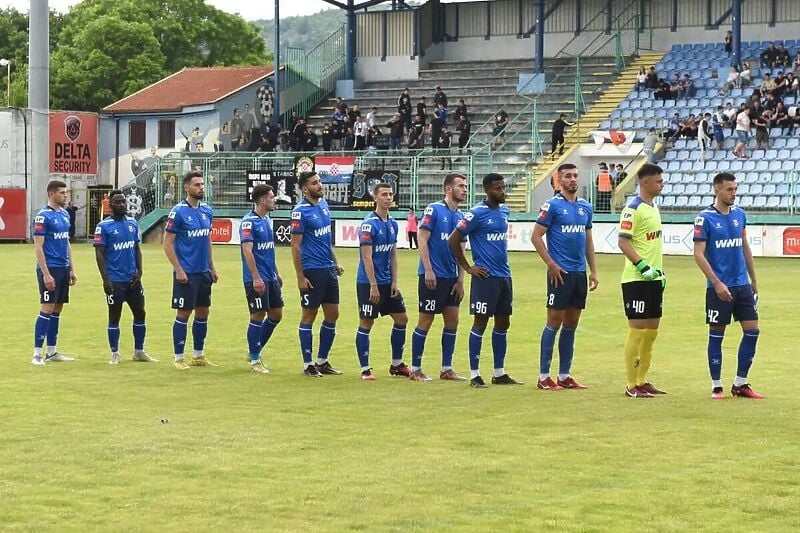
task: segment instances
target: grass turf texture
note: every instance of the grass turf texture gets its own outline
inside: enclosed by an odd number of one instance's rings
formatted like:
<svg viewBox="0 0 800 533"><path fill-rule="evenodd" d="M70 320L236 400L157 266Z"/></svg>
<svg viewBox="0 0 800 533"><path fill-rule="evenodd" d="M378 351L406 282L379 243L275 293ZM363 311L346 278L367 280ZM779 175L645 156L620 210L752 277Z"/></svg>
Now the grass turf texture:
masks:
<svg viewBox="0 0 800 533"><path fill-rule="evenodd" d="M247 373L245 331L247 320L238 247L214 248L221 281L215 286L206 353L220 367L179 372L171 367L170 270L159 246L144 245L145 287L148 300L148 352L162 360L157 364L133 363L129 311L122 316L122 365L109 367L105 325L106 308L90 245L74 245L78 283L62 316L59 347L78 361L39 368L30 365L33 322L38 309L31 245L3 245L0 252L3 356L0 452L0 525L13 529L217 530L225 527L235 530L539 530L549 527L584 531L631 530L784 530L800 528L796 378L799 372L791 313L798 295L791 275L798 265L788 260L758 259L762 335L751 377L756 389L768 395L763 401L709 399L703 278L690 258L666 258L669 281L650 379L670 395L650 400L624 399L623 346L626 328L618 286L622 257L599 256L600 289L592 294L577 337L574 375L591 389L550 393L536 390L539 336L544 319L544 269L535 254L511 254L516 293L506 369L527 385L473 390L464 382L416 383L388 376L390 318L377 321L372 337L372 362L379 379L374 383L360 383L354 347L356 250L337 250L347 270L342 281L341 316L331 360L346 375L315 380L302 377L296 329L299 311L288 248L277 251L285 281L286 315L264 353L270 376ZM410 312L406 358L410 363L410 334L416 319L416 252L400 251L401 284ZM726 336L723 372L727 393L733 378L740 328L735 324ZM455 368L467 374L468 305L463 305ZM424 369L438 376L440 320L428 336ZM491 376L490 335L484 339L483 374Z"/></svg>

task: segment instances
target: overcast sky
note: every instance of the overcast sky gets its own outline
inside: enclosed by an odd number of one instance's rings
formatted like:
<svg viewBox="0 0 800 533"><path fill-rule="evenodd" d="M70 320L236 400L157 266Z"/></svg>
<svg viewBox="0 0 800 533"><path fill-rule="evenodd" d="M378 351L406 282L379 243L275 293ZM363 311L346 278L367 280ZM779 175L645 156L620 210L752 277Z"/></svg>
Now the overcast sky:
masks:
<svg viewBox="0 0 800 533"><path fill-rule="evenodd" d="M238 13L247 20L266 19L274 19L274 10L275 0L256 1L252 0L206 0L207 3L213 5L219 9L232 13ZM319 12L320 10L334 7L321 0L280 0L281 18L285 17L312 14ZM0 8L13 7L20 11L27 12L30 4L28 0L0 0ZM75 0L50 0L49 4L50 8L62 12L67 11L69 7L79 2Z"/></svg>

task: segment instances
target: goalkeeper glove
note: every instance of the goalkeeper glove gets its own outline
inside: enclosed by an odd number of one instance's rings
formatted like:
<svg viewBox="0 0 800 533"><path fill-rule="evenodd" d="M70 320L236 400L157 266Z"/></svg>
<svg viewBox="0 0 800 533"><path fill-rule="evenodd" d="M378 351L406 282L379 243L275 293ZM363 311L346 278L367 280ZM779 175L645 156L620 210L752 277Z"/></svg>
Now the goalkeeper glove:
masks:
<svg viewBox="0 0 800 533"><path fill-rule="evenodd" d="M664 275L658 270L654 269L646 263L644 259L642 259L634 265L635 267L646 281L652 281L656 279L661 275Z"/></svg>

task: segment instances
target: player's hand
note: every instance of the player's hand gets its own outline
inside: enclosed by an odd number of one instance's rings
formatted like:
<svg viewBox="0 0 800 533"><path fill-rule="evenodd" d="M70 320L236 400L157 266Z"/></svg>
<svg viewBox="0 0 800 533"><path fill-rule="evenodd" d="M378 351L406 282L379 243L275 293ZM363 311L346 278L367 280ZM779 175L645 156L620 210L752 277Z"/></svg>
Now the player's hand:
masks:
<svg viewBox="0 0 800 533"><path fill-rule="evenodd" d="M276 273L278 283L280 288L283 288L283 280L281 276L277 274Z"/></svg>
<svg viewBox="0 0 800 533"><path fill-rule="evenodd" d="M44 274L43 277L44 284L47 291L53 291L55 288L55 281L53 276L49 274Z"/></svg>
<svg viewBox="0 0 800 533"><path fill-rule="evenodd" d="M455 296L457 302L460 302L463 298L465 293L463 281L459 280L455 282L451 291L451 295Z"/></svg>
<svg viewBox="0 0 800 533"><path fill-rule="evenodd" d="M662 287L662 289L665 289L667 284L667 279L666 275L664 271L659 269L655 269L656 276L655 276L654 280L661 281Z"/></svg>
<svg viewBox="0 0 800 533"><path fill-rule="evenodd" d="M177 268L179 269L175 271L175 281L176 281L182 285L186 285L189 281L189 276L186 275L186 271L185 273L182 268Z"/></svg>
<svg viewBox="0 0 800 533"><path fill-rule="evenodd" d="M391 283L391 289L390 293L391 297L396 297L400 295L400 292L398 286L396 282Z"/></svg>
<svg viewBox="0 0 800 533"><path fill-rule="evenodd" d="M733 298L727 286L723 282L719 281L713 285L717 296L721 300L725 302L732 302Z"/></svg>
<svg viewBox="0 0 800 533"><path fill-rule="evenodd" d="M380 295L379 290L377 285L372 285L371 283L370 288L369 297L369 301L374 304L378 304L380 300Z"/></svg>
<svg viewBox="0 0 800 533"><path fill-rule="evenodd" d="M313 289L313 286L309 280L304 276L300 276L297 281L299 292L307 292Z"/></svg>
<svg viewBox="0 0 800 533"><path fill-rule="evenodd" d="M596 290L599 284L599 279L597 275L593 272L590 272L589 278L589 290L592 291Z"/></svg>
<svg viewBox="0 0 800 533"><path fill-rule="evenodd" d="M658 276L658 270L654 269L649 265L643 259L634 265L646 281L651 281L655 280Z"/></svg>
<svg viewBox="0 0 800 533"><path fill-rule="evenodd" d="M109 296L113 294L113 285L111 281L109 280L105 280L107 281L103 281L103 289L105 294Z"/></svg>
<svg viewBox="0 0 800 533"><path fill-rule="evenodd" d="M74 286L77 282L77 277L74 271L75 270L70 270L69 273L69 284L70 286Z"/></svg>
<svg viewBox="0 0 800 533"><path fill-rule="evenodd" d="M140 282L144 273L140 270L137 270L130 282L131 285L134 285Z"/></svg>
<svg viewBox="0 0 800 533"><path fill-rule="evenodd" d="M340 277L344 274L345 269L344 268L341 264L336 264L335 269L337 276L341 276Z"/></svg>
<svg viewBox="0 0 800 533"><path fill-rule="evenodd" d="M253 280L253 288L258 295L260 296L264 294L266 289L266 286L264 282L261 277L258 277Z"/></svg>
<svg viewBox="0 0 800 533"><path fill-rule="evenodd" d="M564 285L563 275L567 273L567 272L554 262L550 265L548 265L548 275L551 282L555 287L558 287Z"/></svg>
<svg viewBox="0 0 800 533"><path fill-rule="evenodd" d="M210 273L212 283L217 283L219 279L219 277L215 268L213 267L212 266Z"/></svg>
<svg viewBox="0 0 800 533"><path fill-rule="evenodd" d="M435 290L437 283L435 273L431 270L425 270L424 276L424 280L426 288L430 290Z"/></svg>
<svg viewBox="0 0 800 533"><path fill-rule="evenodd" d="M489 275L488 271L484 267L476 265L471 265L467 271L471 275L480 279L488 279Z"/></svg>

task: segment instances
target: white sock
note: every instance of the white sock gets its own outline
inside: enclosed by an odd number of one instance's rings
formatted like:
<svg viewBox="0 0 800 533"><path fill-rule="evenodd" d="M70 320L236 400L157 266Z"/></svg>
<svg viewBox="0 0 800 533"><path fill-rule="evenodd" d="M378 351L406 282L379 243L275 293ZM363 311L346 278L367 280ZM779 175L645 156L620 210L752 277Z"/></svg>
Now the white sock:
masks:
<svg viewBox="0 0 800 533"><path fill-rule="evenodd" d="M191 356L195 359L204 357L204 351L202 350L193 350L193 356Z"/></svg>
<svg viewBox="0 0 800 533"><path fill-rule="evenodd" d="M443 366L441 370L443 372L448 370L452 370L453 367L451 366Z"/></svg>
<svg viewBox="0 0 800 533"><path fill-rule="evenodd" d="M563 381L567 379L571 375L567 374L558 374L558 379L561 381Z"/></svg>
<svg viewBox="0 0 800 533"><path fill-rule="evenodd" d="M145 354L145 351L143 350L134 350L134 355L140 356Z"/></svg>
<svg viewBox="0 0 800 533"><path fill-rule="evenodd" d="M174 355L175 361L183 361L184 359L184 354L176 354Z"/></svg>
<svg viewBox="0 0 800 533"><path fill-rule="evenodd" d="M120 353L117 351L111 353L112 357L120 357Z"/></svg>
<svg viewBox="0 0 800 533"><path fill-rule="evenodd" d="M411 371L413 372L417 372L421 370L421 367L411 366Z"/></svg>
<svg viewBox="0 0 800 533"><path fill-rule="evenodd" d="M57 352L56 347L57 346L47 346L47 355L49 356L53 355Z"/></svg>
<svg viewBox="0 0 800 533"><path fill-rule="evenodd" d="M312 363L304 363L304 369L306 369L312 366L314 366L314 364Z"/></svg>
<svg viewBox="0 0 800 533"><path fill-rule="evenodd" d="M504 368L495 368L493 371L494 378L495 377L499 377L503 376L506 372L505 372Z"/></svg>
<svg viewBox="0 0 800 533"><path fill-rule="evenodd" d="M361 371L364 372L370 370L370 367L368 366L364 366L366 367L361 367Z"/></svg>
<svg viewBox="0 0 800 533"><path fill-rule="evenodd" d="M395 367L399 366L403 363L402 359L392 359L391 365Z"/></svg>
<svg viewBox="0 0 800 533"><path fill-rule="evenodd" d="M318 357L316 361L316 364L319 365L324 365L327 361L327 359L323 359Z"/></svg>
<svg viewBox="0 0 800 533"><path fill-rule="evenodd" d="M478 370L470 370L471 379L473 379L477 377L480 377L480 371Z"/></svg>
<svg viewBox="0 0 800 533"><path fill-rule="evenodd" d="M712 380L712 388L721 388L723 387L722 380Z"/></svg>
<svg viewBox="0 0 800 533"><path fill-rule="evenodd" d="M747 384L747 377L742 377L737 375L735 378L734 382L734 386L739 387Z"/></svg>
<svg viewBox="0 0 800 533"><path fill-rule="evenodd" d="M34 350L34 356L37 357L41 357L42 352L42 348L40 347L35 347Z"/></svg>
<svg viewBox="0 0 800 533"><path fill-rule="evenodd" d="M550 377L549 374L540 374L539 379L541 380L539 381L544 381Z"/></svg>

